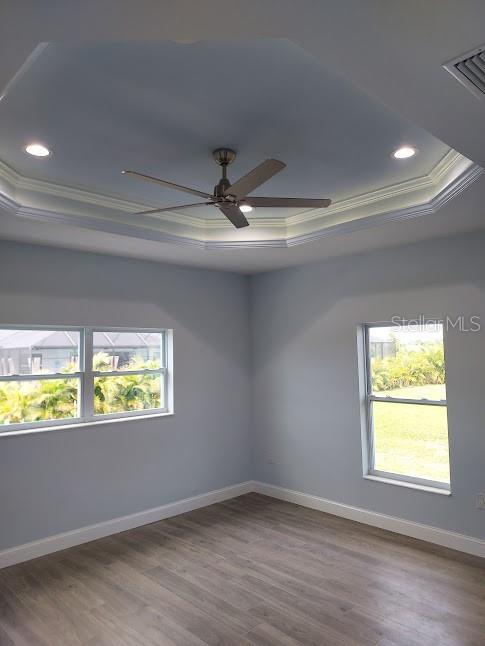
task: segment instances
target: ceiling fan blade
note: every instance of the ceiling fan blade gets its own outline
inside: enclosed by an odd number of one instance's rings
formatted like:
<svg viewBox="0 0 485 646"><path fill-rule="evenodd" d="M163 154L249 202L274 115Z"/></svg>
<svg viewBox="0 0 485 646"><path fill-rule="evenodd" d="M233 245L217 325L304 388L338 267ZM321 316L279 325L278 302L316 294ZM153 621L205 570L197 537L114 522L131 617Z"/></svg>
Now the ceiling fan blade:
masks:
<svg viewBox="0 0 485 646"><path fill-rule="evenodd" d="M171 211L187 208L195 207L200 206L209 206L213 204L213 202L199 202L197 203L180 205L176 206L160 208L147 210L139 212L135 212L134 215L147 215L156 213L160 212Z"/></svg>
<svg viewBox="0 0 485 646"><path fill-rule="evenodd" d="M229 205L227 206L219 206L220 211L225 215L236 228L241 228L245 227L249 225L249 223L244 215L236 205Z"/></svg>
<svg viewBox="0 0 485 646"><path fill-rule="evenodd" d="M248 197L243 201L254 207L297 208L299 207L304 208L327 208L331 203L331 199L317 199L295 198L260 197Z"/></svg>
<svg viewBox="0 0 485 646"><path fill-rule="evenodd" d="M143 180L151 182L170 188L202 197L212 199L213 195L180 185L164 180L147 175L134 171L129 170L125 170L121 173L128 175L139 178Z"/></svg>
<svg viewBox="0 0 485 646"><path fill-rule="evenodd" d="M267 181L277 173L284 169L287 165L282 162L274 159L267 159L237 181L224 191L224 196L231 195L238 200L242 199L251 192Z"/></svg>

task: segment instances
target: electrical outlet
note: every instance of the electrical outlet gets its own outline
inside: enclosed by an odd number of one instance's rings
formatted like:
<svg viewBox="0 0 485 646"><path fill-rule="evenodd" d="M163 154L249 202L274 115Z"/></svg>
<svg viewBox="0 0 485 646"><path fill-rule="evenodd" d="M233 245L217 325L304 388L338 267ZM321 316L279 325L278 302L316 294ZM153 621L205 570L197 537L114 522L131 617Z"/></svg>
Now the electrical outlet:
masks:
<svg viewBox="0 0 485 646"><path fill-rule="evenodd" d="M485 510L485 493L478 493L476 496L476 505L477 509Z"/></svg>

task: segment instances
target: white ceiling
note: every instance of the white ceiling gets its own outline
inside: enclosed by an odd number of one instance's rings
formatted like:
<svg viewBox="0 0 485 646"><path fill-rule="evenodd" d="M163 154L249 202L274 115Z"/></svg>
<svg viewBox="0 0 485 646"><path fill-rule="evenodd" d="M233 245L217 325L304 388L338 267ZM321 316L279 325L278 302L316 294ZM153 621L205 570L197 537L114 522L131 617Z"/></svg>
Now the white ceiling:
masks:
<svg viewBox="0 0 485 646"><path fill-rule="evenodd" d="M43 48L0 103L1 159L24 176L121 197L134 202L163 207L197 201L189 196L120 174L127 167L211 193L221 174L210 153L222 145L234 148L239 156L228 172L234 180L270 156L285 161L287 168L254 194L292 197L331 197L334 202L427 174L447 152L448 147L431 135L395 114L349 83L332 75L312 56L287 39L247 39L184 44L169 42L51 44ZM54 153L46 159L36 159L23 152L28 141L44 141ZM411 143L420 150L416 158L396 161L389 154L403 143ZM215 208L190 209L192 217L221 217ZM250 218L279 216L278 210L257 209Z"/></svg>
<svg viewBox="0 0 485 646"><path fill-rule="evenodd" d="M278 0L235 2L136 2L105 0L101 3L2 3L0 34L4 54L0 59L0 86L8 90L0 106L1 157L26 174L122 195L117 172L107 177L115 163L126 165L116 154L130 152L139 169L146 158L151 165L147 170L183 183L213 181L211 162L202 163L206 147L228 143L241 148L240 173L270 154L289 162L288 169L268 185L268 192L284 195L345 196L362 187L374 187L390 181L395 168L381 153L402 137L422 137L424 153L414 163L424 164L442 145L419 128L423 128L479 164L485 161L484 103L468 93L441 68L441 63L485 41L485 4L477 1L426 0L401 3L349 0L304 4ZM248 116L240 107L241 90L230 84L231 110L227 112L217 70L207 80L209 97L204 97L203 83L197 82L202 114L182 111L162 134L166 152L174 154L171 165L151 133L156 129L157 98L127 90L123 114L110 105L103 84L115 45L57 47L43 77L51 80L50 93L40 101L34 72L43 55L11 84L23 62L40 41L98 40L109 41L162 39L185 42L223 38L233 50L232 66L220 66L222 77L231 80L230 69L244 70L234 52L244 52L248 33L253 38L284 38L272 55L286 63L279 68L271 57L256 56L249 69L260 81L269 78L271 95L254 91L241 93L252 101ZM339 253L346 253L482 227L485 186L482 178L436 213L422 218L324 239L306 246L281 249L193 250L87 231L63 234L63 227L17 220L2 223L1 236L144 257L244 271L258 271L304 262ZM31 162L18 153L18 141L29 119L34 128L46 127L53 138L59 137L49 171L23 166ZM96 48L105 52L98 70L94 65L92 82L101 93L89 93L89 65L79 64L79 78L88 98L106 97L87 115L82 92L78 93L69 52L83 52L88 59ZM180 53L198 48L201 68L210 63L225 44L212 42L187 48L168 43L151 43L139 51L167 47ZM64 143L75 135L66 115L75 115L83 140L82 158L63 163ZM113 150L113 138L118 127L126 130L130 111L135 115L127 146ZM359 151L368 140L373 140L371 163L347 152ZM96 128L96 113L106 115L112 109L113 121L109 128ZM90 152L104 150L103 132L108 138L109 155L99 164ZM180 82L180 73L172 81L170 97L178 90L193 91L193 87ZM54 94L52 70L57 68L66 78ZM276 90L285 98L283 112L275 111L273 99ZM307 153L318 159L314 174L305 172ZM281 70L292 70L294 85L281 83ZM138 78L142 87L153 78L153 68ZM211 104L216 106L218 118L212 123L206 112ZM172 66L159 70L167 87ZM291 111L296 104L306 117L300 122ZM94 150L89 144L89 124L96 135ZM358 130L357 114L366 114L365 126ZM337 102L326 112L335 94L350 100ZM220 134L234 141L212 142L219 129ZM123 85L113 84L113 98L119 97ZM259 41L247 55L270 44ZM345 136L345 118L349 125L345 147L339 146ZM158 195L149 194L149 203L158 204ZM288 93L295 84L300 90L296 97ZM146 116L148 124L141 124L139 109ZM174 67L183 68L185 52ZM325 91L330 87L333 91L327 104ZM201 133L192 125L199 117ZM323 128L325 137L312 136ZM301 96L313 98L310 107ZM138 80L131 69L131 83ZM102 172L100 185L93 183Z"/></svg>

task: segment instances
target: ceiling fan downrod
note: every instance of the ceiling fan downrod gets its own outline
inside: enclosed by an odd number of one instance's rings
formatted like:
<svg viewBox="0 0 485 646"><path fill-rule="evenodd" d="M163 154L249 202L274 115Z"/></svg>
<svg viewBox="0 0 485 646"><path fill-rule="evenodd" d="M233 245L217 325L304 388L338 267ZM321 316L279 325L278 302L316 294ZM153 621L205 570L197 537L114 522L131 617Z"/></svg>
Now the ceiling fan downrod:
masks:
<svg viewBox="0 0 485 646"><path fill-rule="evenodd" d="M231 184L227 177L227 166L231 164L236 158L236 153L234 150L227 148L219 148L213 151L213 157L217 164L221 166L222 172L222 177L218 184L214 188L214 197L219 198L223 198L225 192L230 188Z"/></svg>

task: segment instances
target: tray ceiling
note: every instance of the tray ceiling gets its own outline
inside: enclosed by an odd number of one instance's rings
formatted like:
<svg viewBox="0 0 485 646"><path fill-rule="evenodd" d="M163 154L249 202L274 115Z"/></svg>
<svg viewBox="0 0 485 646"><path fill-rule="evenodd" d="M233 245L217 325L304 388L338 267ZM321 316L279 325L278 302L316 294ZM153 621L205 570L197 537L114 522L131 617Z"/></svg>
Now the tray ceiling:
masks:
<svg viewBox="0 0 485 646"><path fill-rule="evenodd" d="M117 8L106 15L83 10L25 16L14 29L17 11L11 11L4 40L9 53L0 63L0 237L158 260L252 272L310 261L322 257L482 227L483 180L481 168L402 116L416 120L477 161L478 138L462 142L455 117L449 122L445 96L430 96L421 78L432 70L407 64L407 48L390 43L405 36L401 13L393 31L374 34L382 12L371 18L358 2L353 2L353 24L358 13L362 27L350 41L343 27L349 12L340 2L324 8L325 21L316 5L304 15L296 8L277 23L265 20L241 27L230 10L216 21L194 22L193 30L175 13L184 11L181 4L163 8L163 20L136 11L131 20ZM223 145L235 148L239 155L229 174L232 181L269 156L280 158L289 166L256 194L333 198L333 205L325 211L261 210L250 213L251 227L237 232L213 210L174 212L143 219L133 213L145 207L177 205L184 202L184 195L122 177L119 171L128 167L210 191L220 175L211 157L212 148ZM441 62L465 47L456 42L456 30L448 30L446 39L439 32L436 80L442 72ZM54 152L47 160L32 159L22 149L32 140L45 142ZM400 163L390 158L390 152L404 142L418 147L418 156ZM387 59L372 57L382 52L386 38L391 61L399 55L400 80L387 73ZM473 184L459 202L459 218L447 202ZM429 42L432 32L412 36L419 47ZM472 124L477 111L469 102L464 113ZM62 41L77 38L77 43L43 43L31 52L38 40ZM411 219L415 224L376 227L384 223ZM224 23L228 41L218 38ZM10 37L19 27L24 39ZM99 42L79 42L80 38L96 38ZM360 51L357 43L371 39Z"/></svg>
<svg viewBox="0 0 485 646"><path fill-rule="evenodd" d="M282 196L331 197L334 202L428 174L449 148L430 134L388 110L354 86L323 68L315 58L287 39L254 39L181 44L167 41L157 42L48 44L23 73L0 104L1 160L24 176L113 196L142 204L168 206L183 203L185 196L120 175L125 167L211 191L220 174L209 153L219 145L236 148L238 157L229 174L234 180L267 157L278 157L287 163L287 169L256 193ZM54 153L42 161L25 155L24 146L33 140L45 142ZM398 162L390 158L390 152L403 143L411 143L420 150L414 159ZM191 210L189 216L207 219L220 217L214 208ZM251 219L283 216L280 209L253 212Z"/></svg>

